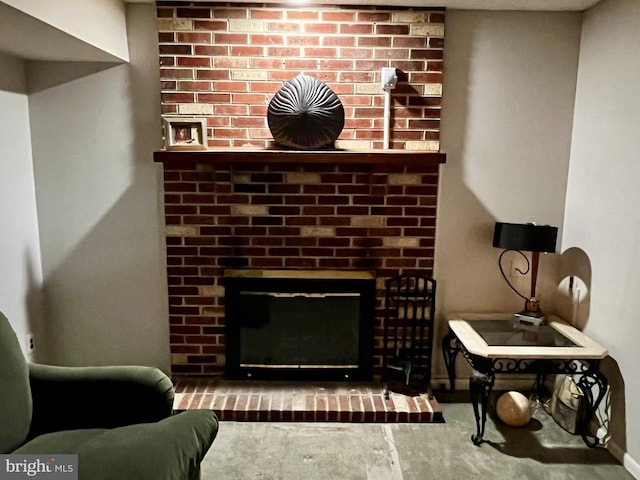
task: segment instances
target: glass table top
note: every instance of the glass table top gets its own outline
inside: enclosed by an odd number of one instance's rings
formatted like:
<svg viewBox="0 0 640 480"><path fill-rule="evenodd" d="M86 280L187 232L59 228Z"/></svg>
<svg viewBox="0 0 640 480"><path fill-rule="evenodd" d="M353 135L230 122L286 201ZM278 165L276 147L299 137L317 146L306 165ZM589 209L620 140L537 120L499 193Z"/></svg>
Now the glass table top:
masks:
<svg viewBox="0 0 640 480"><path fill-rule="evenodd" d="M488 346L523 346L546 347L578 347L580 346L573 342L556 329L547 324L539 326L531 326L523 325L515 319L513 321L505 320L474 320L466 322L484 339Z"/></svg>

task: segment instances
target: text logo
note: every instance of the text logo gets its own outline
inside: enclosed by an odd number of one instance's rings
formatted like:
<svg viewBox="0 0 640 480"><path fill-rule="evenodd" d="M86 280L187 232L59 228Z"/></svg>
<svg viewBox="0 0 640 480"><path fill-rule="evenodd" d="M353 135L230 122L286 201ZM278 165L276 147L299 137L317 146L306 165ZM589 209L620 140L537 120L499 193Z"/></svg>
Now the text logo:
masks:
<svg viewBox="0 0 640 480"><path fill-rule="evenodd" d="M59 454L50 455L46 454L30 455L10 454L8 455L0 455L0 480L20 480L24 479L55 480L78 480L78 455Z"/></svg>

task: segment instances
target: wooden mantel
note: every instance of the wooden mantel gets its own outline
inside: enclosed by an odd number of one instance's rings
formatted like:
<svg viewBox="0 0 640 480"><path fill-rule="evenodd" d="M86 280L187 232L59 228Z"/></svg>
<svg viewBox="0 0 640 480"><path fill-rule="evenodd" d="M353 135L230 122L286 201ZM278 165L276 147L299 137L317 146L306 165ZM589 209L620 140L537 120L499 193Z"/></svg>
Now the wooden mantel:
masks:
<svg viewBox="0 0 640 480"><path fill-rule="evenodd" d="M362 151L340 150L319 150L307 151L303 150L237 149L221 149L217 150L182 150L158 151L154 153L154 161L161 163L192 163L190 162L217 164L250 163L286 163L331 164L340 163L365 164L436 165L446 163L446 154L432 151L392 150L370 150Z"/></svg>

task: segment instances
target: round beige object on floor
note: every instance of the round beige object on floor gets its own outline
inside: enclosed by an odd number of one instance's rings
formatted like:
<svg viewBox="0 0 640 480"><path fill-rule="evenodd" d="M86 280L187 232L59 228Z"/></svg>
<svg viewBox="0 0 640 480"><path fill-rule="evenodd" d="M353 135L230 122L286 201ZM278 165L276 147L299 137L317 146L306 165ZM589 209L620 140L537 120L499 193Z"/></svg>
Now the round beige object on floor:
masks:
<svg viewBox="0 0 640 480"><path fill-rule="evenodd" d="M521 393L515 391L511 391L502 395L498 400L496 407L498 417L506 424L510 426L518 427L526 425L531 421L531 410L529 400Z"/></svg>

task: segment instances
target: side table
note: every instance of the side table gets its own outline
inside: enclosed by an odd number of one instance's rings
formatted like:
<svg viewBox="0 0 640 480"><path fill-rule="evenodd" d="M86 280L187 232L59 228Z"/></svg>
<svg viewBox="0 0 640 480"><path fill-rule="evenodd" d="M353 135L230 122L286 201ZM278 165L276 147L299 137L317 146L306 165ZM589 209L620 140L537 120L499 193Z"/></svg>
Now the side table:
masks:
<svg viewBox="0 0 640 480"><path fill-rule="evenodd" d="M604 397L607 387L607 379L599 372L599 361L607 355L607 350L575 328L565 323L557 317L550 317L547 324L537 327L523 325L511 315L480 316L466 315L448 321L449 333L442 338L442 349L450 383L450 390L455 390L455 360L460 351L473 369L469 382L469 389L476 422L476 434L471 437L473 443L478 446L483 442L488 399L494 384L496 374L537 373L536 389L541 390L544 374L566 374L579 376L578 386L585 397L587 405L578 425L583 440L590 448L598 445L598 439L588 435L588 423Z"/></svg>

